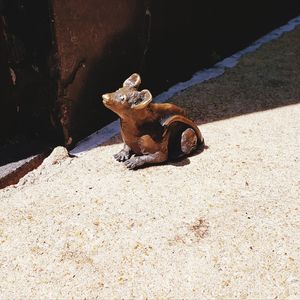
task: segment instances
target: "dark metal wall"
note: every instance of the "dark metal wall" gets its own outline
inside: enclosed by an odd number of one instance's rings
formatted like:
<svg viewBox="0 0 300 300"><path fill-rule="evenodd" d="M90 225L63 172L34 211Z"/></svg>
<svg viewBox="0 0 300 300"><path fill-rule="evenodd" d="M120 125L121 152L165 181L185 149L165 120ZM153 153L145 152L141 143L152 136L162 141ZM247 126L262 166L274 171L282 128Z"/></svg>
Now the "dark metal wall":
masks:
<svg viewBox="0 0 300 300"><path fill-rule="evenodd" d="M107 122L112 116L108 111L104 109L100 100L100 95L106 91L117 87L121 80L130 73L138 70L143 50L144 17L145 11L143 0L79 0L67 1L53 0L53 25L57 48L57 62L59 78L58 83L58 101L61 116L60 120L63 126L67 144L69 144L93 130Z"/></svg>

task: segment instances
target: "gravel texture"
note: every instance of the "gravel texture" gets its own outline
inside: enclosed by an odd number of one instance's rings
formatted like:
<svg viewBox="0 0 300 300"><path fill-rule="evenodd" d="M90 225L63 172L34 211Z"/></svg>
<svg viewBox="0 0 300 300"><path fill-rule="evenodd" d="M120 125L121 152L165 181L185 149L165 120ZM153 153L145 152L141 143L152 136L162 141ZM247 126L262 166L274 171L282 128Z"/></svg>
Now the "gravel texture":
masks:
<svg viewBox="0 0 300 300"><path fill-rule="evenodd" d="M242 59L238 66L225 72L223 76L193 87L174 97L172 101L185 107L191 116L198 121L208 148L203 152L181 161L134 171L127 170L124 165L113 160L112 155L121 149L119 136L79 158L71 158L63 147L59 147L36 169L23 178L18 184L0 191L0 294L2 299L72 299L158 298L275 299L300 299L300 163L300 123L300 27Z"/></svg>

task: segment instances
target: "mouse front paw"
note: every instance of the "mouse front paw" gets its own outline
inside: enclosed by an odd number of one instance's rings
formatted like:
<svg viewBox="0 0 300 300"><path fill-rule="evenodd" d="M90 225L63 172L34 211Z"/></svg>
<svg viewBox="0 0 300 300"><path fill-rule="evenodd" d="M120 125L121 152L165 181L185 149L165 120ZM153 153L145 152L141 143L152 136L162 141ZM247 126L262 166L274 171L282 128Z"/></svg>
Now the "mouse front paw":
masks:
<svg viewBox="0 0 300 300"><path fill-rule="evenodd" d="M121 150L121 151L114 155L114 157L117 161L122 162L127 161L130 157L130 152L123 150Z"/></svg>
<svg viewBox="0 0 300 300"><path fill-rule="evenodd" d="M132 157L126 161L124 163L127 168L133 170L133 169L137 169L138 168L144 164L143 160L139 157L134 156Z"/></svg>

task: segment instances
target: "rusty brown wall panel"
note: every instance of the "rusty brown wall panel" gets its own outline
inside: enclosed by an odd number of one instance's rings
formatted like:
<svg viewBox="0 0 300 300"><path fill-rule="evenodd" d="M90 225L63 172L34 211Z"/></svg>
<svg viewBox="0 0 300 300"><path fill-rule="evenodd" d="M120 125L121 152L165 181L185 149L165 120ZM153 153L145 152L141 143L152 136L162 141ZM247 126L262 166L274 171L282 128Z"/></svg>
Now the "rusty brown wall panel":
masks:
<svg viewBox="0 0 300 300"><path fill-rule="evenodd" d="M53 26L57 48L59 78L58 87L58 105L60 109L60 121L64 128L66 142L70 143L106 123L112 116L108 111L103 109L99 95L110 88L116 88L115 83L121 80L131 72L136 70L140 62L143 46L144 18L144 2L140 0L73 0L67 1L53 0Z"/></svg>

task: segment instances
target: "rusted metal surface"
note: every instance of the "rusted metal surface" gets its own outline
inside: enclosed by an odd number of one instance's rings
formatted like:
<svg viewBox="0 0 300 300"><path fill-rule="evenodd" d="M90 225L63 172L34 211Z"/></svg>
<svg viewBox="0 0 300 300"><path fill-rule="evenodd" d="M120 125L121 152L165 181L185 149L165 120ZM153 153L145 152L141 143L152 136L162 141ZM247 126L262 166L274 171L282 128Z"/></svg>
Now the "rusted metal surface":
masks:
<svg viewBox="0 0 300 300"><path fill-rule="evenodd" d="M99 99L99 95L108 88L114 88L118 79L128 72L138 69L143 51L143 39L145 8L143 1L137 0L120 1L116 0L79 0L65 1L53 0L52 17L57 50L59 78L58 83L58 105L60 113L60 121L64 131L65 141L68 145L89 132L92 128L96 129L112 117L103 107Z"/></svg>

